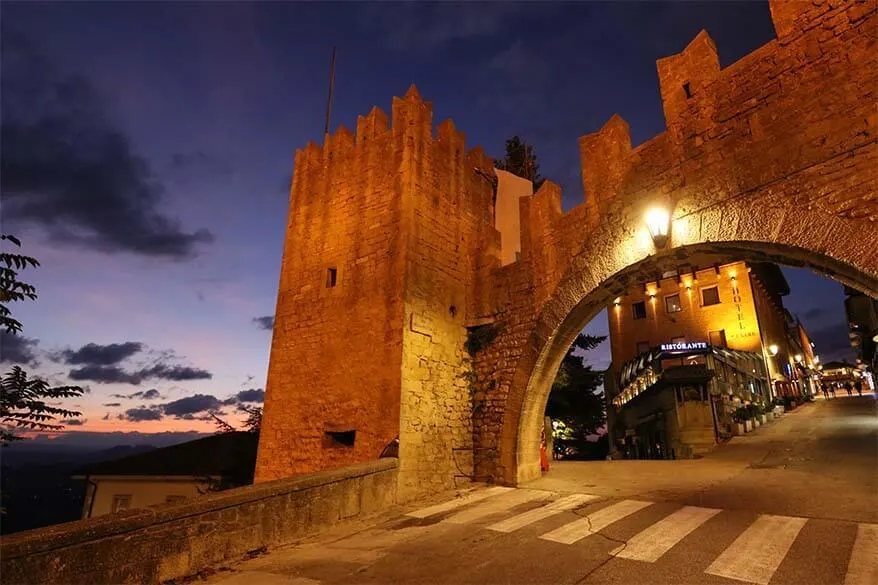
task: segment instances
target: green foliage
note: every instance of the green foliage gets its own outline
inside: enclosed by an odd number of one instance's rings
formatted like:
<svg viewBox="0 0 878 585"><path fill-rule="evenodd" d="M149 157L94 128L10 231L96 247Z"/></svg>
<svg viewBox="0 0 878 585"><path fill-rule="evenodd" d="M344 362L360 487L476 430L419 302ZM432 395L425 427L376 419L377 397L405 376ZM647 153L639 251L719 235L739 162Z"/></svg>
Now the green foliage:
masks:
<svg viewBox="0 0 878 585"><path fill-rule="evenodd" d="M263 414L263 408L242 405L238 408L249 415L240 429L235 427L219 417L219 416L212 412L210 414L217 429L216 434L243 431L258 434L261 429Z"/></svg>
<svg viewBox="0 0 878 585"><path fill-rule="evenodd" d="M545 180L540 175L539 170L539 166L533 146L523 141L520 137L516 135L506 141L506 155L504 159L495 161L496 168L507 171L518 176L531 181L534 186L534 191L538 190Z"/></svg>
<svg viewBox="0 0 878 585"><path fill-rule="evenodd" d="M7 444L12 441L22 439L6 427L10 426L38 431L56 431L62 429L63 425L50 422L57 417L68 418L79 416L80 412L65 409L47 404L45 399L56 400L81 396L82 388L75 386L66 386L52 387L44 380L35 378L29 379L27 374L18 366L13 366L12 370L0 378L0 391L2 395L0 402L0 421L4 426L0 431L0 444Z"/></svg>
<svg viewBox="0 0 878 585"><path fill-rule="evenodd" d="M501 331L499 326L492 324L486 324L468 328L467 339L465 343L465 348L467 352L471 357L475 357L477 353L481 351L490 345L494 341Z"/></svg>
<svg viewBox="0 0 878 585"><path fill-rule="evenodd" d="M586 365L582 357L573 354L578 349L585 351L593 349L602 343L607 337L596 337L580 334L576 339L564 358L554 381L546 409L546 415L559 422L563 429L564 438L584 440L586 436L594 434L605 424L606 418L605 404L603 394L595 393L603 380L603 373L593 370L591 366Z"/></svg>
<svg viewBox="0 0 878 585"><path fill-rule="evenodd" d="M5 328L8 333L19 333L22 329L22 324L11 316L11 312L6 303L28 299L35 300L37 296L35 287L27 283L18 280L18 272L28 267L39 267L39 262L31 257L2 251L0 255L0 327ZM14 235L0 235L0 240L10 242L20 248L20 242Z"/></svg>
<svg viewBox="0 0 878 585"><path fill-rule="evenodd" d="M23 429L37 431L58 431L64 426L53 421L57 418L71 418L81 415L78 411L68 410L46 402L81 396L83 389L77 386L50 387L47 381L37 378L30 378L20 366L15 366L0 379L0 446L23 438L15 434L14 429ZM39 262L31 257L4 251L0 255L0 326L9 334L15 335L22 331L22 323L12 316L8 303L26 300L35 300L37 296L35 287L18 279L19 272L29 267L34 268L39 267ZM20 247L20 241L12 235L0 235L0 240Z"/></svg>

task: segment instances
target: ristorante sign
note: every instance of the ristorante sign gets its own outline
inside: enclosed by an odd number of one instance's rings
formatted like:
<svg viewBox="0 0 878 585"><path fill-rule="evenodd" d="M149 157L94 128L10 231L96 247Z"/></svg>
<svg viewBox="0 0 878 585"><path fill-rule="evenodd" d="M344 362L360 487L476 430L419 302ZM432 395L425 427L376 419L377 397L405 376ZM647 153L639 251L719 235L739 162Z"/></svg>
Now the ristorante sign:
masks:
<svg viewBox="0 0 878 585"><path fill-rule="evenodd" d="M679 343L661 344L660 349L663 351L669 351L673 352L682 351L707 350L709 345L705 342L690 342L688 343Z"/></svg>

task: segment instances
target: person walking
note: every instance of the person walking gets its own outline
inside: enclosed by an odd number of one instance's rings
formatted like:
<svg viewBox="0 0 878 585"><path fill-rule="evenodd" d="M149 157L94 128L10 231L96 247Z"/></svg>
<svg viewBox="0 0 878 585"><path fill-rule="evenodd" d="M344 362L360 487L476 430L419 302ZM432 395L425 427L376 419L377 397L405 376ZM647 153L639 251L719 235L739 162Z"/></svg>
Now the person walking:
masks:
<svg viewBox="0 0 878 585"><path fill-rule="evenodd" d="M825 382L821 384L821 390L825 400L828 400L829 396L828 395L828 388L826 383Z"/></svg>
<svg viewBox="0 0 878 585"><path fill-rule="evenodd" d="M857 380L854 385L856 391L858 395L858 396L862 396L862 382L859 380Z"/></svg>
<svg viewBox="0 0 878 585"><path fill-rule="evenodd" d="M846 381L844 385L844 387L849 397L852 396L852 389L853 389L851 384L850 381Z"/></svg>

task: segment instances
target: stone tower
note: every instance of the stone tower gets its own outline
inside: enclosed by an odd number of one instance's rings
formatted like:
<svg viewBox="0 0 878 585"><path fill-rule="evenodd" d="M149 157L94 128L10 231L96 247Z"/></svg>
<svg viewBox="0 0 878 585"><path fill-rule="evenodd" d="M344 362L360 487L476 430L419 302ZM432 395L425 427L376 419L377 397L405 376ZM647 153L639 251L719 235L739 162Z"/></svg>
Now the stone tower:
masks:
<svg viewBox="0 0 878 585"><path fill-rule="evenodd" d="M413 85L403 98L393 98L391 123L378 107L358 118L356 135L342 127L321 146L312 143L296 153L266 392L265 413L256 471L257 482L377 459L387 445L399 436L400 488L421 491L445 488L472 474L472 434L469 359L464 346L477 290L477 273L499 265L499 234L493 227L495 180L492 162L479 148L466 152L464 135L448 120L432 130L432 109Z"/></svg>

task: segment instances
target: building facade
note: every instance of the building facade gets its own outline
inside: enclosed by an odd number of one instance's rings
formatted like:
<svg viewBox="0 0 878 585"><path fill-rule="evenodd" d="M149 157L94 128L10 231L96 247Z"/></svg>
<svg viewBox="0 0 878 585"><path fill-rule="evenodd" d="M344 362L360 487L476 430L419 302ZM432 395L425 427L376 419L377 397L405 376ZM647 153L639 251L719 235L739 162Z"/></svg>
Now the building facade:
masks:
<svg viewBox="0 0 878 585"><path fill-rule="evenodd" d="M849 287L845 287L845 305L846 313L849 324L849 336L852 346L857 354L857 366L863 377L868 379L870 387L875 388L877 380L874 373L878 370L878 344L878 300Z"/></svg>
<svg viewBox="0 0 878 585"><path fill-rule="evenodd" d="M787 312L781 298L790 292L788 285L777 265L739 261L665 274L616 299L608 312L612 358L611 377L607 385L608 423L613 454L634 458L683 458L698 455L732 434L733 414L740 406L752 404L768 405L778 396L797 396L802 393L797 358L804 360L802 347L791 345Z"/></svg>

